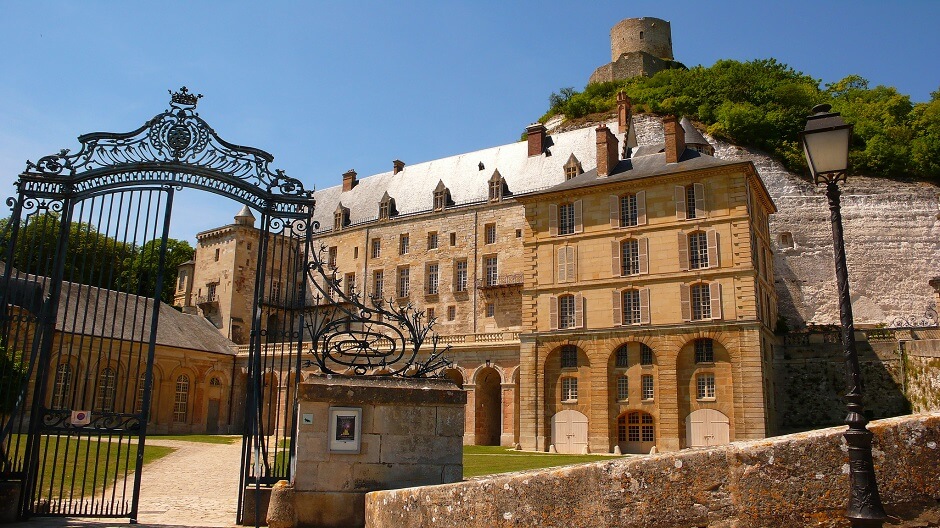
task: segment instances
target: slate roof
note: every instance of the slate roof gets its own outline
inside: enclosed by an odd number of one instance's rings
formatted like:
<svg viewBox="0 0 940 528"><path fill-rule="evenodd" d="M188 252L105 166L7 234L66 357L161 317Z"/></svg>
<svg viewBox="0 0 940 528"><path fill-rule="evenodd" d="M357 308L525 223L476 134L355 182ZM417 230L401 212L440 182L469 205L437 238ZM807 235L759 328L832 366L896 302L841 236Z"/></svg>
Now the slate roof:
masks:
<svg viewBox="0 0 940 528"><path fill-rule="evenodd" d="M350 225L376 220L382 195L387 192L394 200L399 216L432 210L434 190L440 180L449 189L451 200L457 205L486 201L488 194L488 181L497 169L502 175L509 193L517 195L559 184L565 180L564 167L571 154L575 155L584 169L596 167L596 135L594 125L583 128L546 136L547 153L529 157L527 142L522 141L426 162L407 165L397 175L390 171L362 178L353 189L342 193L342 184L316 191L314 195L317 202L314 217L326 230L333 226L333 214L340 202L350 209ZM607 124L611 130L617 130L617 122L613 121ZM619 142L623 140L623 134L617 134Z"/></svg>
<svg viewBox="0 0 940 528"><path fill-rule="evenodd" d="M136 295L69 282L63 282L55 325L56 330L63 332L133 341L148 341L154 300ZM234 355L234 343L226 338L203 316L184 314L161 301L156 343L160 345ZM13 271L10 281L10 302L33 311L38 311L48 278ZM0 262L0 274L4 266Z"/></svg>

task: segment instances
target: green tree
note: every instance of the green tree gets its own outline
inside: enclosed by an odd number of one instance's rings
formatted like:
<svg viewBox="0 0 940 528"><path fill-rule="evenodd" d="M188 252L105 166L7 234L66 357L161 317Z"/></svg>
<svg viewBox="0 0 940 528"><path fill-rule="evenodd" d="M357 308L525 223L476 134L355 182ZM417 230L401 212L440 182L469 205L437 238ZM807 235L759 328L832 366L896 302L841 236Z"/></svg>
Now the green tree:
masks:
<svg viewBox="0 0 940 528"><path fill-rule="evenodd" d="M131 255L125 258L122 266L126 291L140 295L153 296L156 286L157 273L159 269L161 239L154 239L146 242L132 251ZM188 242L169 238L166 242L166 251L163 268L164 272L160 299L167 303L172 304L178 273L178 266L194 257L194 250Z"/></svg>
<svg viewBox="0 0 940 528"><path fill-rule="evenodd" d="M20 392L26 380L26 367L23 360L22 354L14 351L9 351L6 346L0 345L0 415L8 414L13 411Z"/></svg>

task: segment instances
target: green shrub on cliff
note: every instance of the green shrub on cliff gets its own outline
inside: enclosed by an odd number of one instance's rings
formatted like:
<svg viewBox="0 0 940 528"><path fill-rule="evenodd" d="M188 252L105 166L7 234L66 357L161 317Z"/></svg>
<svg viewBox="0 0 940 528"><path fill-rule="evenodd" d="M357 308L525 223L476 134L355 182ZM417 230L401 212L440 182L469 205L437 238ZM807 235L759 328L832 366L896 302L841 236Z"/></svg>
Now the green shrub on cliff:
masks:
<svg viewBox="0 0 940 528"><path fill-rule="evenodd" d="M550 110L541 118L543 122L555 115L562 114L571 119L616 109L616 93L622 89L630 96L637 112L684 115L705 124L708 132L717 138L768 151L795 172L806 173L806 168L797 137L814 105L827 101L856 128L851 156L853 172L872 176L940 180L940 91L933 93L930 102L913 104L909 96L901 94L894 88L881 86L870 88L866 80L858 76L851 76L820 89L820 81L773 59L745 62L722 60L709 67L664 70L649 78L640 77L614 82L590 84L580 93L569 87L550 97Z"/></svg>

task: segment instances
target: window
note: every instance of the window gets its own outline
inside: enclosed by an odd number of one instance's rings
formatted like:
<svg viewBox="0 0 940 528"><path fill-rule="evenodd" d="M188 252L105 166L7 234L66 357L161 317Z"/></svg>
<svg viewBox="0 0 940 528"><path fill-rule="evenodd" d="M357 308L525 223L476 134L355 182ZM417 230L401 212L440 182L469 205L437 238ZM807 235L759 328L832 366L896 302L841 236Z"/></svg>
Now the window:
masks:
<svg viewBox="0 0 940 528"><path fill-rule="evenodd" d="M569 180L579 175L583 172L582 167L578 159L572 154L564 166L565 180Z"/></svg>
<svg viewBox="0 0 940 528"><path fill-rule="evenodd" d="M578 365L578 352L576 347L571 345L566 345L561 348L560 357L561 368L576 368Z"/></svg>
<svg viewBox="0 0 940 528"><path fill-rule="evenodd" d="M521 238L522 236L522 229L516 229L515 232L515 237L517 238Z"/></svg>
<svg viewBox="0 0 940 528"><path fill-rule="evenodd" d="M644 344L640 344L641 354L641 365L653 365L654 363L653 351L650 347Z"/></svg>
<svg viewBox="0 0 940 528"><path fill-rule="evenodd" d="M435 308L433 307L428 307L427 310L427 319L428 323L431 323L435 318Z"/></svg>
<svg viewBox="0 0 940 528"><path fill-rule="evenodd" d="M342 211L336 211L334 214L334 230L341 230L344 225L344 216Z"/></svg>
<svg viewBox="0 0 940 528"><path fill-rule="evenodd" d="M358 259L359 255L359 250L358 246L357 246L353 248L354 252L354 259Z"/></svg>
<svg viewBox="0 0 940 528"><path fill-rule="evenodd" d="M562 329L575 327L575 315L576 304L574 295L563 295L558 297L559 311L559 323L558 327Z"/></svg>
<svg viewBox="0 0 940 528"><path fill-rule="evenodd" d="M625 368L629 366L628 355L628 345L625 344L618 348L616 352L615 365L618 368Z"/></svg>
<svg viewBox="0 0 940 528"><path fill-rule="evenodd" d="M184 290L186 281L186 274L184 273L180 273L178 280L178 290L180 291Z"/></svg>
<svg viewBox="0 0 940 528"><path fill-rule="evenodd" d="M345 290L346 295L348 296L352 295L355 291L355 272L345 274L344 282Z"/></svg>
<svg viewBox="0 0 940 528"><path fill-rule="evenodd" d="M467 260L460 260L455 262L455 271L454 288L456 292L467 292L468 270L468 264Z"/></svg>
<svg viewBox="0 0 940 528"><path fill-rule="evenodd" d="M577 255L576 246L563 246L558 248L557 277L559 283L577 281Z"/></svg>
<svg viewBox="0 0 940 528"><path fill-rule="evenodd" d="M384 270L374 270L373 275L373 290L372 295L377 299L382 299L384 295L383 291L384 289Z"/></svg>
<svg viewBox="0 0 940 528"><path fill-rule="evenodd" d="M485 306L485 313L486 317L494 317L495 315L495 304L493 303L486 303Z"/></svg>
<svg viewBox="0 0 940 528"><path fill-rule="evenodd" d="M438 249L438 234L436 231L428 232L428 243L427 241L428 250Z"/></svg>
<svg viewBox="0 0 940 528"><path fill-rule="evenodd" d="M794 243L792 233L788 232L781 232L778 236L779 246L782 248L794 248Z"/></svg>
<svg viewBox="0 0 940 528"><path fill-rule="evenodd" d="M636 226L638 222L637 195L633 194L628 194L620 197L620 226L623 227Z"/></svg>
<svg viewBox="0 0 940 528"><path fill-rule="evenodd" d="M485 227L485 244L494 244L496 241L496 224L486 224Z"/></svg>
<svg viewBox="0 0 940 528"><path fill-rule="evenodd" d="M410 292L410 268L406 267L398 268L398 287L397 289L398 297L408 297Z"/></svg>
<svg viewBox="0 0 940 528"><path fill-rule="evenodd" d="M573 402L577 401L578 393L578 382L577 378L571 377L564 377L561 379L562 385L562 401L567 402Z"/></svg>
<svg viewBox="0 0 940 528"><path fill-rule="evenodd" d="M628 413L627 417L621 416L618 420L618 441L641 442L655 442L655 434L652 415L638 411Z"/></svg>
<svg viewBox="0 0 940 528"><path fill-rule="evenodd" d="M335 246L333 246L328 248L328 266L331 268L336 268L337 264L338 248Z"/></svg>
<svg viewBox="0 0 940 528"><path fill-rule="evenodd" d="M273 281L271 285L271 289L270 298L272 302L276 303L280 303L281 291L281 284L277 281Z"/></svg>
<svg viewBox="0 0 940 528"><path fill-rule="evenodd" d="M452 322L455 318L456 314L456 307L454 306L449 306L447 312L447 320Z"/></svg>
<svg viewBox="0 0 940 528"><path fill-rule="evenodd" d="M641 398L644 400L652 400L654 397L654 379L652 375L643 375L641 378Z"/></svg>
<svg viewBox="0 0 940 528"><path fill-rule="evenodd" d="M190 380L186 374L179 376L176 381L176 386L174 402L174 422L181 423L187 422L188 416L188 401Z"/></svg>
<svg viewBox="0 0 940 528"><path fill-rule="evenodd" d="M566 203L568 204L563 204L558 207L559 220L558 227L558 231L559 235L565 235L575 233L575 209L573 203Z"/></svg>
<svg viewBox="0 0 940 528"><path fill-rule="evenodd" d="M381 258L381 238L374 238L371 242L371 258Z"/></svg>
<svg viewBox="0 0 940 528"><path fill-rule="evenodd" d="M381 202L380 205L379 215L379 219L388 219L390 216L390 206L389 202Z"/></svg>
<svg viewBox="0 0 940 528"><path fill-rule="evenodd" d="M397 213L394 199L389 196L386 191L380 201L379 214L379 220L388 219L392 216L396 215Z"/></svg>
<svg viewBox="0 0 940 528"><path fill-rule="evenodd" d="M450 246L455 246L456 244L456 234L455 232L451 232L449 236L449 242Z"/></svg>
<svg viewBox="0 0 940 528"><path fill-rule="evenodd" d="M68 408L69 404L69 395L71 386L72 370L70 364L62 363L57 366L55 375L53 391L52 395L51 408L60 410Z"/></svg>
<svg viewBox="0 0 940 528"><path fill-rule="evenodd" d="M410 240L409 234L401 234L399 242L399 254L404 255L409 252Z"/></svg>
<svg viewBox="0 0 940 528"><path fill-rule="evenodd" d="M433 209L436 211L441 211L448 205L450 192L441 180L434 191L433 198Z"/></svg>
<svg viewBox="0 0 940 528"><path fill-rule="evenodd" d="M143 404L145 393L145 389L146 373L141 373L138 379L137 393L136 397L135 408L135 413L141 413L143 409ZM217 378L213 378L214 381L217 381Z"/></svg>
<svg viewBox="0 0 940 528"><path fill-rule="evenodd" d="M708 246L707 234L704 232L696 232L688 235L689 261L690 269L701 269L709 267Z"/></svg>
<svg viewBox="0 0 940 528"><path fill-rule="evenodd" d="M626 325L639 324L641 321L640 294L639 290L634 289L632 290L625 290L621 292L622 310L622 324Z"/></svg>
<svg viewBox="0 0 940 528"><path fill-rule="evenodd" d="M209 385L212 386L219 387L221 386L221 382L219 378L217 377L211 377Z"/></svg>
<svg viewBox="0 0 940 528"><path fill-rule="evenodd" d="M635 239L631 239L620 242L621 264L620 274L623 276L638 274L640 273L639 241Z"/></svg>
<svg viewBox="0 0 940 528"><path fill-rule="evenodd" d="M714 363L714 351L713 340L708 338L701 338L703 339L698 339L694 342L695 360L696 363Z"/></svg>
<svg viewBox="0 0 940 528"><path fill-rule="evenodd" d="M715 377L713 373L699 374L696 379L697 393L697 400L715 400Z"/></svg>
<svg viewBox="0 0 940 528"><path fill-rule="evenodd" d="M207 285L207 300L212 301L216 300L217 296L217 291L218 283L211 283Z"/></svg>
<svg viewBox="0 0 940 528"><path fill-rule="evenodd" d="M488 183L488 195L489 201L497 201L501 200L503 193L504 181L498 170L495 170Z"/></svg>
<svg viewBox="0 0 940 528"><path fill-rule="evenodd" d="M429 295L437 295L439 292L439 266L437 263L427 264L426 275L426 293Z"/></svg>
<svg viewBox="0 0 940 528"><path fill-rule="evenodd" d="M628 393L628 378L625 376L619 376L617 379L617 401L628 401L629 398Z"/></svg>
<svg viewBox="0 0 940 528"><path fill-rule="evenodd" d="M253 243L249 242L247 244L247 249L249 252L252 248L252 244Z"/></svg>
<svg viewBox="0 0 940 528"><path fill-rule="evenodd" d="M115 397L116 389L116 371L109 367L101 371L98 378L98 382L96 404L96 410L103 412L114 412Z"/></svg>
<svg viewBox="0 0 940 528"><path fill-rule="evenodd" d="M496 256L491 256L489 257L484 257L484 264L485 282L486 286L496 286L498 283L498 264Z"/></svg>
<svg viewBox="0 0 940 528"><path fill-rule="evenodd" d="M685 186L675 186L675 195L676 215L678 220L701 218L705 218L704 199L705 185L700 183L697 183Z"/></svg>
<svg viewBox="0 0 940 528"><path fill-rule="evenodd" d="M708 284L696 284L691 287L691 296L692 320L702 320L711 318L711 304L710 289Z"/></svg>

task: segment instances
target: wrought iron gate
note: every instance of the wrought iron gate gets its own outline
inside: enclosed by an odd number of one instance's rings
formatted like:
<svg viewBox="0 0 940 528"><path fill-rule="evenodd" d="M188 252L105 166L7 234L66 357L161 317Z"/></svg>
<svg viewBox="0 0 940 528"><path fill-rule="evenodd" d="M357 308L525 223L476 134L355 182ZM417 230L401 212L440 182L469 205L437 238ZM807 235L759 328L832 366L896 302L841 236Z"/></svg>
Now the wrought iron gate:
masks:
<svg viewBox="0 0 940 528"><path fill-rule="evenodd" d="M314 200L299 181L268 167L273 157L262 150L225 143L194 111L199 97L184 89L172 94L171 107L131 133L92 133L80 137L81 149L74 155L65 150L29 163L17 182L18 194L6 202L13 209L0 234L0 354L0 480L21 482L21 514L136 518L153 378L152 370L161 312L172 308L160 302L173 200L184 187L207 190L247 205L261 214L248 368L242 482L260 487L291 476L295 402L305 292L306 253ZM293 373L276 381L279 373Z"/></svg>

